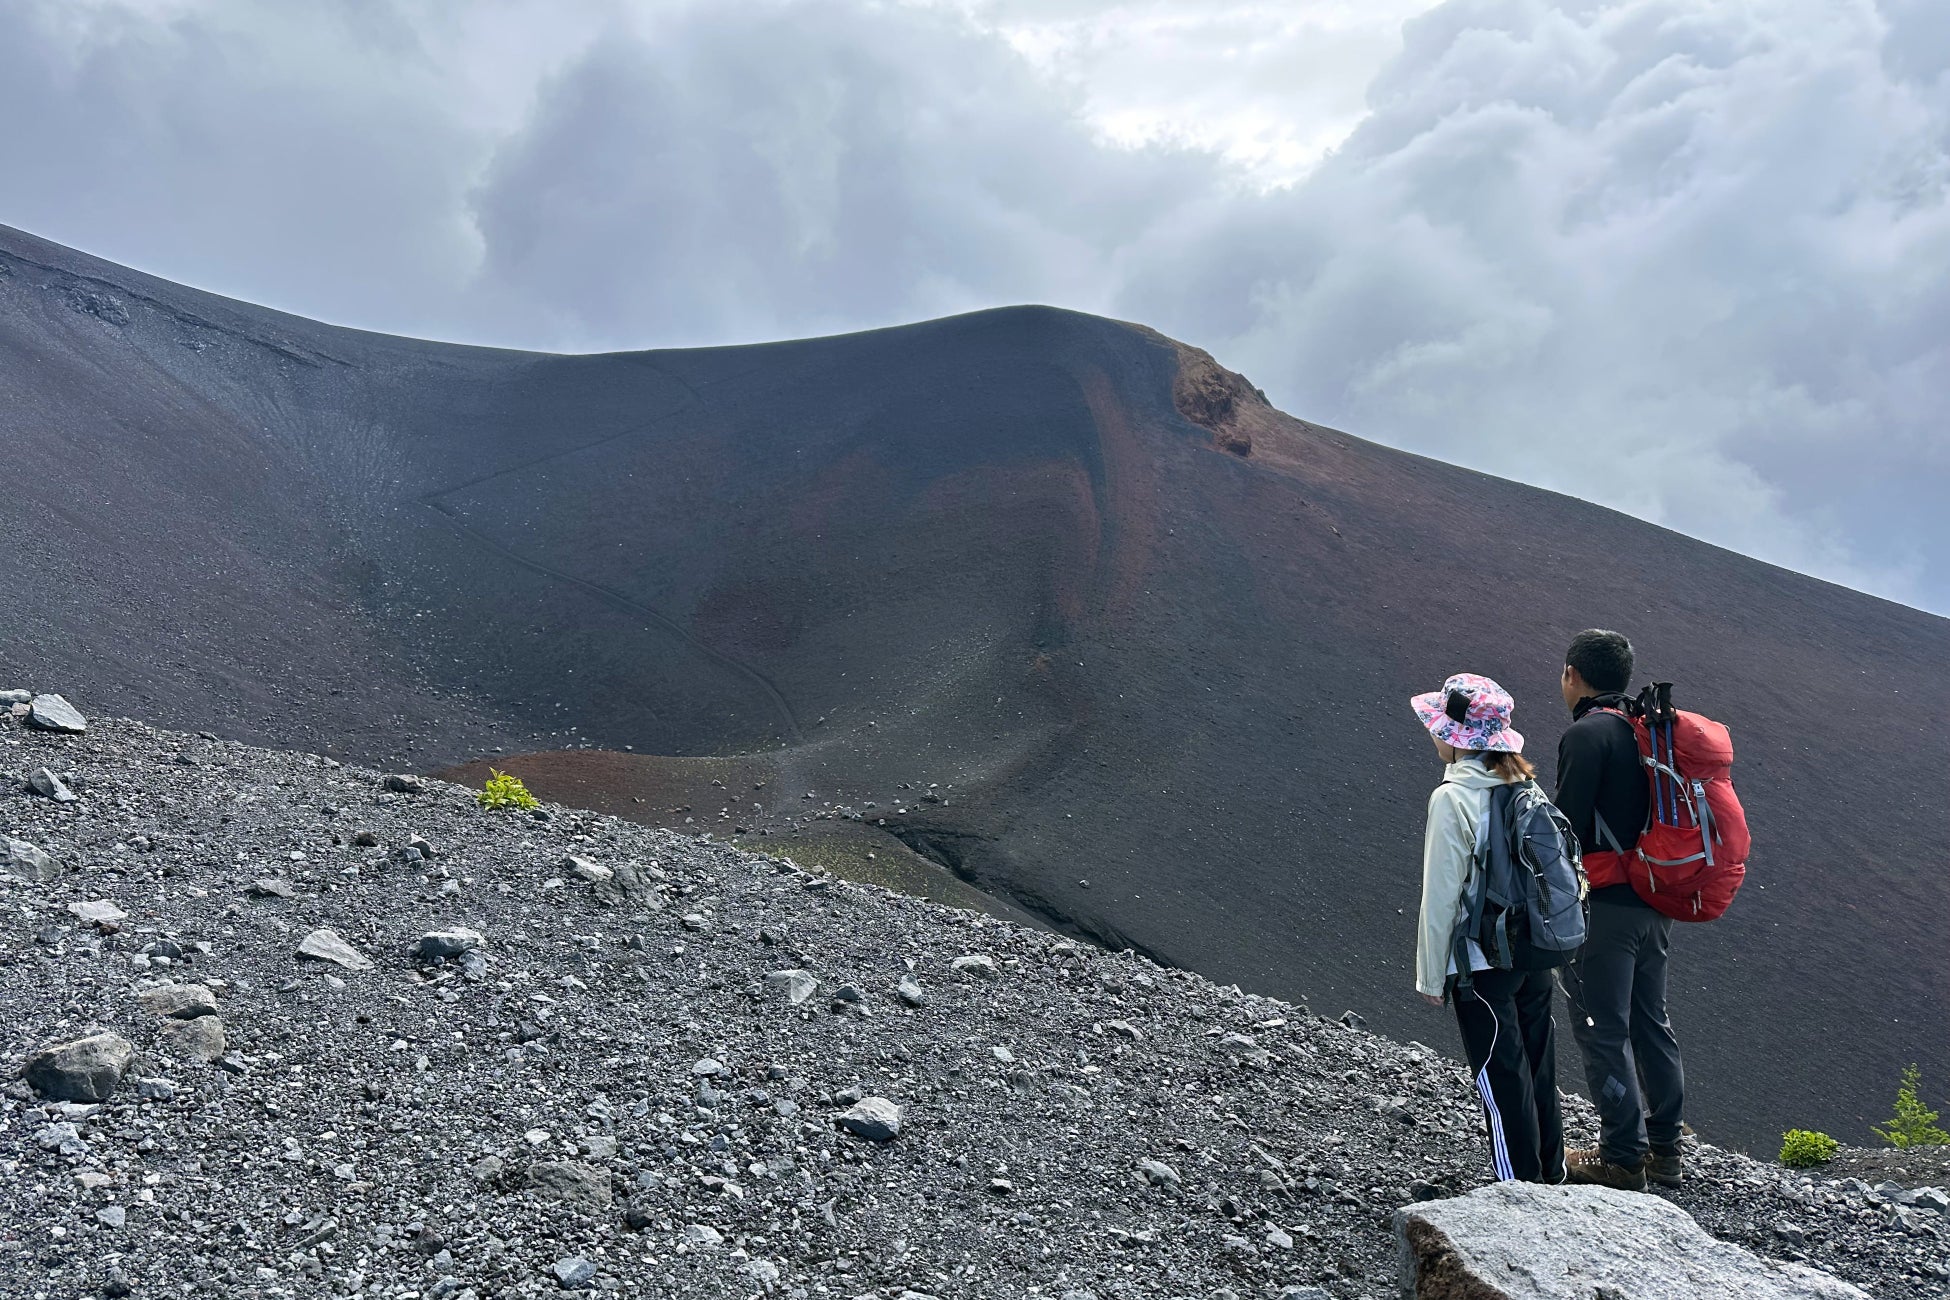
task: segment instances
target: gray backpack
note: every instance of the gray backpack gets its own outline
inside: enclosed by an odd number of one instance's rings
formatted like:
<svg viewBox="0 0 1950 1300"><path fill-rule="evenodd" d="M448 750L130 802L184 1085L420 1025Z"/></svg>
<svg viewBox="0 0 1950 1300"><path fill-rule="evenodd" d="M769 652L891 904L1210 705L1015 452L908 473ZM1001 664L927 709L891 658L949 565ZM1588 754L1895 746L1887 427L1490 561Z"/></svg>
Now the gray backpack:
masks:
<svg viewBox="0 0 1950 1300"><path fill-rule="evenodd" d="M1466 941L1474 939L1493 968L1505 970L1544 970L1568 964L1586 938L1586 883L1578 840L1567 819L1534 781L1507 784L1492 791L1488 832L1466 883L1454 944L1458 985L1468 987L1471 961Z"/></svg>

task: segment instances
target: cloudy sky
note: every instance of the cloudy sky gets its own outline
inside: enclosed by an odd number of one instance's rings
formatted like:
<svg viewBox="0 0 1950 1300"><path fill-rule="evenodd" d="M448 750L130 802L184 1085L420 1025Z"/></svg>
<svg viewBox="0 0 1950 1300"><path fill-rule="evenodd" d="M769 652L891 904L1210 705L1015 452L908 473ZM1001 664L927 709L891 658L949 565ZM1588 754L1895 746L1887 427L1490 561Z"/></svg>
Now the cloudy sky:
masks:
<svg viewBox="0 0 1950 1300"><path fill-rule="evenodd" d="M300 5L247 0L0 0L0 221L180 281L336 322L415 335L566 351L737 342L889 324L1007 302L1042 301L1139 320L1213 351L1292 412L1396 445L1597 500L1738 550L1941 612L1950 612L1950 436L1950 5L1938 0L701 0L356 0Z"/></svg>

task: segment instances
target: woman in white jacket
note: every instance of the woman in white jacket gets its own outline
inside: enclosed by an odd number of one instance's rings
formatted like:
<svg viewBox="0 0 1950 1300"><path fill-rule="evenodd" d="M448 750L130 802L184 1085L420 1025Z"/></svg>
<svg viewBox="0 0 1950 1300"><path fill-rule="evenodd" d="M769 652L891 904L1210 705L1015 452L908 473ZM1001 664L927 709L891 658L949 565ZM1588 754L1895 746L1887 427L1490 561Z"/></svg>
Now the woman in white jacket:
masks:
<svg viewBox="0 0 1950 1300"><path fill-rule="evenodd" d="M1484 1110L1495 1173L1500 1180L1562 1182L1565 1152L1556 1082L1552 1001L1555 983L1551 970L1493 970L1473 939L1466 946L1472 976L1458 988L1455 943L1467 886L1487 849L1492 790L1503 784L1531 779L1535 771L1521 755L1524 738L1509 725L1515 703L1495 681L1472 673L1449 677L1440 691L1414 697L1410 704L1431 735L1447 770L1428 803L1415 985L1424 1000L1437 1007L1452 995L1466 1055Z"/></svg>

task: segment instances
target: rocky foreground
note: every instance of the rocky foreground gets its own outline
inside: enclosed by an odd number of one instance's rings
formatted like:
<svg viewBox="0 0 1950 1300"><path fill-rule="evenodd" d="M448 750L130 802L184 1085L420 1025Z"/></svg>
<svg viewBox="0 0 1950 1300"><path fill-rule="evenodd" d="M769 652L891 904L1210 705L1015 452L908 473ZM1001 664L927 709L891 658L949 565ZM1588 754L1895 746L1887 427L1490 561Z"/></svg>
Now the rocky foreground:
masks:
<svg viewBox="0 0 1950 1300"><path fill-rule="evenodd" d="M485 812L464 788L76 715L0 717L0 996L7 1010L0 1101L0 1295L368 1295L441 1300L593 1291L711 1296L1379 1297L1396 1294L1395 1210L1482 1184L1488 1173L1473 1095L1459 1066L1434 1052L1147 962L691 839L574 811ZM1675 1202L1718 1238L1824 1269L1881 1297L1941 1297L1950 1283L1950 1223L1938 1199L1791 1173L1701 1145Z"/></svg>

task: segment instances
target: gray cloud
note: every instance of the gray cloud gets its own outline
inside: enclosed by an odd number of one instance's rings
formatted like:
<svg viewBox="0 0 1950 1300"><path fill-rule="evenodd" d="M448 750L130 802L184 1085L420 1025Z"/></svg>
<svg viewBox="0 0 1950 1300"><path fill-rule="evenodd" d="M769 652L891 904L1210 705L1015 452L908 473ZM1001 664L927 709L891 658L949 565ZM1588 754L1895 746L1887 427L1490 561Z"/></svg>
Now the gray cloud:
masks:
<svg viewBox="0 0 1950 1300"><path fill-rule="evenodd" d="M1047 301L1139 319L1218 352L1295 412L1410 448L1602 501L1754 554L1935 608L1950 609L1950 536L1934 508L1950 455L1938 426L1950 395L1950 11L1928 0L1562 0L1448 0L1382 43L1339 3L1282 25L1262 5L1068 0L1059 9L1003 0L753 0L721 4L496 6L469 23L404 0L319 8L178 2L157 10L97 0L0 11L0 113L40 127L0 139L0 219L178 279L350 324L524 346L602 348L738 341L877 325L1010 301ZM1152 130L1145 123L1346 112L1351 66L1366 90L1358 126L1338 149L1290 186L1236 168L1200 129ZM1132 124L1177 147L1115 148L1102 131ZM1141 33L1175 24L1183 40L1147 46Z"/></svg>

